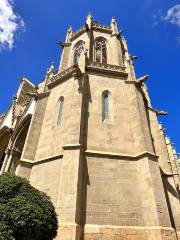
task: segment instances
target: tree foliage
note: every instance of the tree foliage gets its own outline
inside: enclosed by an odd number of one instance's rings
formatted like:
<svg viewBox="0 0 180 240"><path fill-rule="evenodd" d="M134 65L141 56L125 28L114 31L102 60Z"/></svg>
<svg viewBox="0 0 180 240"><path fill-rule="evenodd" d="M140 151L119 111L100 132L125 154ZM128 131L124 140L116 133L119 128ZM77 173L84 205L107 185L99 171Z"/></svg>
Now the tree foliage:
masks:
<svg viewBox="0 0 180 240"><path fill-rule="evenodd" d="M57 217L54 207L49 197L44 193L31 186L29 182L26 179L7 173L0 175L0 240L49 240L53 239L56 235L58 226Z"/></svg>

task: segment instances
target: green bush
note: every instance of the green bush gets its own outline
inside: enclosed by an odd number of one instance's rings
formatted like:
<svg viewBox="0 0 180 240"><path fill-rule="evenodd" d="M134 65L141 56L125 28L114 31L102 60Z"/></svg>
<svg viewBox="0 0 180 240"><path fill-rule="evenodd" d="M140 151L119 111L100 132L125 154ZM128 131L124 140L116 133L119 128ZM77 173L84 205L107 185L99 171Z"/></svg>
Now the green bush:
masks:
<svg viewBox="0 0 180 240"><path fill-rule="evenodd" d="M30 184L26 179L7 173L0 175L0 240L50 240L54 238L57 234L57 230L58 226L57 217L54 207L49 197L45 193L41 192L30 185Z"/></svg>

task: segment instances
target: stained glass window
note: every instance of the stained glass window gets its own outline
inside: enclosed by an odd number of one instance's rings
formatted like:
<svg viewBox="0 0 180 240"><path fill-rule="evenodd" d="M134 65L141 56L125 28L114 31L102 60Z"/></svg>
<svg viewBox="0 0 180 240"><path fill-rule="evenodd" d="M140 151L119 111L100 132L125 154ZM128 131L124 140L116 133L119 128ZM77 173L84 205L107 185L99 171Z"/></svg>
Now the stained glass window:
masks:
<svg viewBox="0 0 180 240"><path fill-rule="evenodd" d="M104 91L102 95L102 116L103 122L105 119L109 119L109 92L108 91Z"/></svg>
<svg viewBox="0 0 180 240"><path fill-rule="evenodd" d="M64 106L64 97L60 97L60 98L58 102L58 114L57 121L57 125L60 125L61 124L62 114Z"/></svg>
<svg viewBox="0 0 180 240"><path fill-rule="evenodd" d="M84 49L84 42L80 41L81 42L78 42L75 46L73 60L73 64L78 64L78 61L80 56Z"/></svg>
<svg viewBox="0 0 180 240"><path fill-rule="evenodd" d="M95 45L95 61L101 63L107 63L107 55L106 44L106 40L104 38L100 38L96 40Z"/></svg>

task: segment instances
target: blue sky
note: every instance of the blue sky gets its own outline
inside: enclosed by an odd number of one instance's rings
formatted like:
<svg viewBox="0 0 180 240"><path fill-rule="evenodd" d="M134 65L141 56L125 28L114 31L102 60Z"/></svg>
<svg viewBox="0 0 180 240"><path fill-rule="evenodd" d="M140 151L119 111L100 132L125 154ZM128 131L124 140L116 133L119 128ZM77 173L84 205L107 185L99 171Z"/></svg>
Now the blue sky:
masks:
<svg viewBox="0 0 180 240"><path fill-rule="evenodd" d="M180 134L179 130L180 120L180 82L179 75L180 67L179 63L180 53L180 6L179 1L165 0L114 0L108 1L98 0L52 0L28 0L0 0L0 87L0 114L8 108L13 96L16 93L19 83L18 77L25 76L33 82L37 83L44 79L45 71L53 60L57 68L59 63L60 51L59 47L55 44L57 40L64 41L67 28L71 25L75 30L84 24L85 17L90 11L96 20L104 24L110 24L111 17L115 16L120 29L124 29L124 35L128 42L129 50L131 54L140 56L135 65L137 77L146 74L151 76L148 81L148 85L153 107L162 110L167 111L168 115L160 119L164 124L167 129L166 133L170 136L180 153Z"/></svg>

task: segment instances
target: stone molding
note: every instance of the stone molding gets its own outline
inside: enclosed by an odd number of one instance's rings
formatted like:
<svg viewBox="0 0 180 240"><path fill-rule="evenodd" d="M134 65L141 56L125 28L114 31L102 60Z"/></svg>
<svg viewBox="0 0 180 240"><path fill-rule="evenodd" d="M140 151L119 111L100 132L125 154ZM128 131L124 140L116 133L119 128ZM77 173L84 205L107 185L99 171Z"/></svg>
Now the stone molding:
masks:
<svg viewBox="0 0 180 240"><path fill-rule="evenodd" d="M85 153L87 155L94 155L104 157L109 157L113 158L111 157L118 159L122 158L126 158L134 160L137 159L138 161L138 159L143 157L150 156L155 158L158 159L158 156L156 154L146 151L140 153L136 155L128 155L119 153L107 152L100 151L90 150L86 150Z"/></svg>
<svg viewBox="0 0 180 240"><path fill-rule="evenodd" d="M83 153L85 153L85 155L93 155L101 157L108 157L117 159L126 158L133 160L138 160L138 159L143 157L150 156L156 158L158 158L159 157L155 154L150 152L146 152L146 151L136 155L127 155L119 153L107 152L97 151L91 150L87 150ZM28 163L32 165L40 164L46 162L47 162L58 159L59 158L63 158L63 153L61 153L61 154L53 156L51 156L47 158L37 160L33 161L28 159L20 159L20 162L23 162ZM70 150L81 149L81 144L70 144L68 145L64 145L63 148L65 150ZM166 175L167 177L167 174Z"/></svg>
<svg viewBox="0 0 180 240"><path fill-rule="evenodd" d="M65 150L81 149L81 144L77 143L78 144L68 144L61 147Z"/></svg>
<svg viewBox="0 0 180 240"><path fill-rule="evenodd" d="M100 225L86 224L85 227L85 232L88 233L92 233L92 229L98 231L99 233L100 228L104 228L117 229L140 229L144 230L142 229L149 230L168 230L173 231L175 230L171 227L154 226L123 226L107 225ZM91 231L88 231L89 230Z"/></svg>
<svg viewBox="0 0 180 240"><path fill-rule="evenodd" d="M52 161L60 158L63 158L63 153L61 153L61 154L53 156L51 156L47 158L37 160L33 161L28 159L20 159L20 162L28 163L32 165L35 165L40 164L46 162Z"/></svg>

